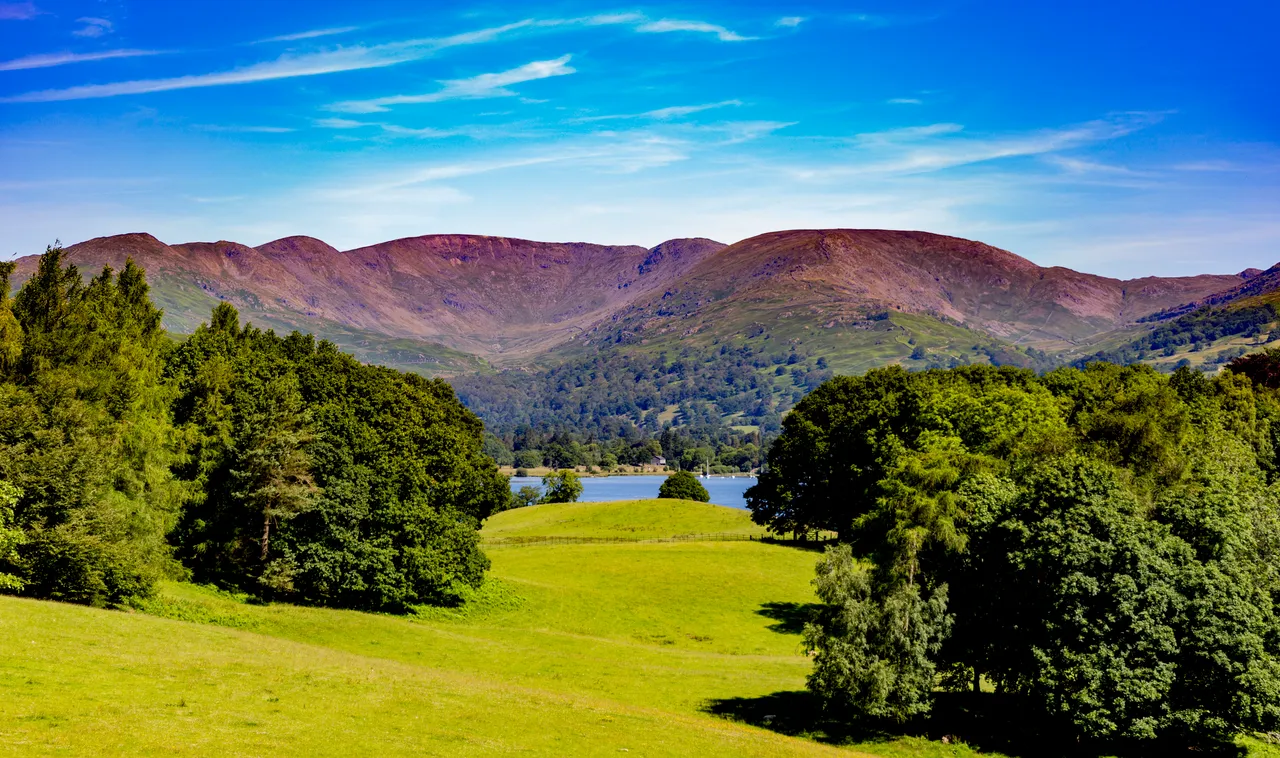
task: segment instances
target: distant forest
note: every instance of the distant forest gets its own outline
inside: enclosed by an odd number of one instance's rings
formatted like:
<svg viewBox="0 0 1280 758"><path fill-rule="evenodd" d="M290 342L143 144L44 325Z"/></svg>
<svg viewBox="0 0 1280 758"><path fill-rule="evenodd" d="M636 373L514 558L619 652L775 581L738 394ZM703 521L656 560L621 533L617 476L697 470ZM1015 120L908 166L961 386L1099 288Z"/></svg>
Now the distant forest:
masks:
<svg viewBox="0 0 1280 758"><path fill-rule="evenodd" d="M483 418L487 426L486 449L501 464L528 467L645 465L658 455L685 469L707 465L723 470L748 470L761 465L760 447L780 431L781 414L833 375L824 359L812 357L798 348L769 352L764 347L723 345L709 349L685 347L675 352L610 351L536 372L510 370L494 375L470 375L452 381L461 401Z"/></svg>
<svg viewBox="0 0 1280 758"><path fill-rule="evenodd" d="M769 343L749 341L703 348L690 346L656 351L632 345L612 345L593 356L571 360L551 368L468 375L451 380L460 400L486 422L485 451L501 464L525 468L587 466L607 470L616 465L645 465L660 455L673 467L688 469L710 466L713 471L747 471L760 466L769 443L780 433L782 416L833 375L825 359L799 343L781 349ZM1263 304L1241 308L1205 307L1166 320L1122 346L1073 361L1078 368L1100 361L1126 365L1176 353L1182 347L1197 352L1224 338L1246 336L1264 344L1280 336L1265 333L1266 326L1280 318L1275 305ZM1010 365L1044 372L1064 364L1035 349L1022 353L982 350L992 366ZM948 369L969 364L966 358L936 356L918 348L904 365L910 370ZM1209 371L1246 352L1241 347L1212 355L1195 368Z"/></svg>

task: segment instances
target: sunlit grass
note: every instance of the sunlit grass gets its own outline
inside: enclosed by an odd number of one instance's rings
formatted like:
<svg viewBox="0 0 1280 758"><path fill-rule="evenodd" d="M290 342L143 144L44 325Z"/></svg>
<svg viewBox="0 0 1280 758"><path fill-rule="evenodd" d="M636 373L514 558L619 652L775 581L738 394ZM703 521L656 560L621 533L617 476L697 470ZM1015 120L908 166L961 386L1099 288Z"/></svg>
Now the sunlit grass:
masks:
<svg viewBox="0 0 1280 758"><path fill-rule="evenodd" d="M696 534L725 533L765 535L764 528L751 523L744 511L711 504L665 499L647 499L633 501L542 505L511 510L495 515L486 524L483 534L486 541L541 536L560 536L646 539Z"/></svg>

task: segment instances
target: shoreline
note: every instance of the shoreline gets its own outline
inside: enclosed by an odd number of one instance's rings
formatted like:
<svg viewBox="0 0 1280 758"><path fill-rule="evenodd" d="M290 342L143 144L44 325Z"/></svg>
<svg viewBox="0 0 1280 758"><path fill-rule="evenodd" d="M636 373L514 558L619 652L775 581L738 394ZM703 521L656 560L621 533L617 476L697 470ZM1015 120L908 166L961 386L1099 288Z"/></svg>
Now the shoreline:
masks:
<svg viewBox="0 0 1280 758"><path fill-rule="evenodd" d="M575 472L581 478L599 478L622 477L653 476L666 477L676 472L669 471L619 472L598 472L588 473L580 471ZM710 474L708 478L715 479L758 478L758 474L754 474L746 472L741 472L734 474ZM527 469L528 479L538 479L556 471L552 469ZM516 478L515 470L500 466L500 473L510 478ZM701 480L701 475L694 474Z"/></svg>

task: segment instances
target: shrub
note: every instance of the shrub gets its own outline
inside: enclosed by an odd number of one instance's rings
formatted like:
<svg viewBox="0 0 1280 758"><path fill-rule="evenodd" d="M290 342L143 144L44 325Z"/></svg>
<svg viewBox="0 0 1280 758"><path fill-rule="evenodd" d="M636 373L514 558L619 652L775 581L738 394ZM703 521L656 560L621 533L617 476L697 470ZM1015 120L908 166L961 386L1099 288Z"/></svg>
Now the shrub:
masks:
<svg viewBox="0 0 1280 758"><path fill-rule="evenodd" d="M709 502L709 494L704 486L690 473L686 471L677 471L664 481L659 490L658 497L662 499L680 499L704 502Z"/></svg>

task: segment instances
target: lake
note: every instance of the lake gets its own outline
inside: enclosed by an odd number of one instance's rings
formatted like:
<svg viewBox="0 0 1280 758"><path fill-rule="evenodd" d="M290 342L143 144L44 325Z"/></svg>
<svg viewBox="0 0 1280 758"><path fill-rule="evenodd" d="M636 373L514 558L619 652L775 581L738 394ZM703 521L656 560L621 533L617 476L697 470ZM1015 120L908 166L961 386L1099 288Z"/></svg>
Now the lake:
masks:
<svg viewBox="0 0 1280 758"><path fill-rule="evenodd" d="M582 477L583 492L579 500L583 502L597 502L656 498L660 486L667 477L662 475L639 475L635 476ZM711 503L745 510L746 504L743 496L746 489L756 483L755 476L741 475L735 478L718 476L699 480L708 490ZM541 479L534 477L510 477L510 485L513 492L523 486L532 486L541 490Z"/></svg>

